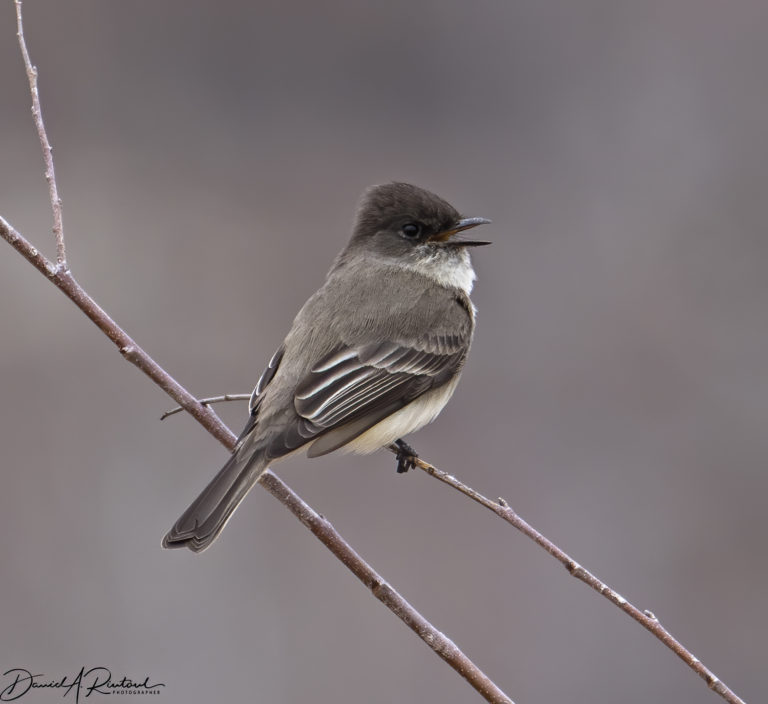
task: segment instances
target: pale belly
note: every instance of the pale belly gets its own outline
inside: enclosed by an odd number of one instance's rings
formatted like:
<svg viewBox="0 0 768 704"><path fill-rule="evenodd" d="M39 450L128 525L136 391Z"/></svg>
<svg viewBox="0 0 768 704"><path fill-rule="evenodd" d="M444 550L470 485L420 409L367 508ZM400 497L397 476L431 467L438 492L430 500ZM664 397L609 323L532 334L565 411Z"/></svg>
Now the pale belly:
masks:
<svg viewBox="0 0 768 704"><path fill-rule="evenodd" d="M450 399L458 383L458 375L452 381L438 388L424 394L408 405L389 416L342 447L340 451L368 454L391 444L396 440L414 432L434 420Z"/></svg>

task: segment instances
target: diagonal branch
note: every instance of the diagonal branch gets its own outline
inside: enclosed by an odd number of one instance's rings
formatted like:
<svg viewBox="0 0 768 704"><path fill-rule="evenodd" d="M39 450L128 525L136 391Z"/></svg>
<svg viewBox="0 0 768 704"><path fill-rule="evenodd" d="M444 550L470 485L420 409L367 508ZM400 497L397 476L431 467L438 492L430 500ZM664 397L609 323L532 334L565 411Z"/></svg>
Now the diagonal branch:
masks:
<svg viewBox="0 0 768 704"><path fill-rule="evenodd" d="M234 444L235 436L222 422L211 408L199 402L167 372L159 365L114 321L78 283L70 271L56 266L44 256L0 215L0 235L68 297L117 346L124 357L146 374L185 410L188 412L224 445L230 447Z"/></svg>
<svg viewBox="0 0 768 704"><path fill-rule="evenodd" d="M735 693L664 627L652 611L640 610L578 563L565 552L524 520L501 498L494 502L449 474L416 457L415 464L422 470L477 502L487 508L522 532L565 566L569 573L592 588L634 619L649 631L673 652L706 682L707 686L731 704L746 704Z"/></svg>
<svg viewBox="0 0 768 704"><path fill-rule="evenodd" d="M489 702L496 704L514 704L495 683L448 638L431 624L361 558L327 520L318 514L273 473L268 471L261 478L261 484L277 498L349 569L371 590L373 594L404 622L447 663L463 677ZM63 271L48 260L0 215L0 235L68 297L116 344L125 358L144 372L208 431L230 450L234 447L235 436L209 407L200 403L161 367L119 327L76 281L69 271Z"/></svg>
<svg viewBox="0 0 768 704"><path fill-rule="evenodd" d="M621 595L579 564L564 551L528 523L513 510L504 499L500 498L495 501L489 499L453 476L416 457L413 463L428 474L472 499L506 521L532 540L566 567L569 573L592 588L643 626L673 652L706 682L707 686L731 704L746 704L735 693L662 625L654 613L648 610L640 610ZM249 399L250 394L227 394L201 399L200 403L206 404ZM163 413L162 419L182 411L181 406ZM395 445L388 448L397 455L398 449Z"/></svg>

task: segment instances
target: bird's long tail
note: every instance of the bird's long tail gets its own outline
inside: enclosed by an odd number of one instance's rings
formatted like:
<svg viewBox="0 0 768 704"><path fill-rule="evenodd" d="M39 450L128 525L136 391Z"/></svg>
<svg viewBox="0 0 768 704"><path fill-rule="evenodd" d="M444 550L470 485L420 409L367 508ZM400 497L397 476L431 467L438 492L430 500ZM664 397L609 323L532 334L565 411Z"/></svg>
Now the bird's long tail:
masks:
<svg viewBox="0 0 768 704"><path fill-rule="evenodd" d="M257 482L267 468L267 463L260 452L235 452L229 460L208 485L176 522L163 539L162 544L163 548L173 548L186 547L195 552L201 552L211 545L223 529L232 514L248 492Z"/></svg>

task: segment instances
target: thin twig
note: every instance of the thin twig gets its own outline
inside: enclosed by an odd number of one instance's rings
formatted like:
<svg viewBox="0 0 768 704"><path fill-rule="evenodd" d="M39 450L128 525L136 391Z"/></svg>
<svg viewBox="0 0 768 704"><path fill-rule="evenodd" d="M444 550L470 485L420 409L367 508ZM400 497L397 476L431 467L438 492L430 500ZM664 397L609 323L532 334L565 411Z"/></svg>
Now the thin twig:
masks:
<svg viewBox="0 0 768 704"><path fill-rule="evenodd" d="M199 404L206 406L216 403L235 401L248 400L251 398L252 394L225 394L218 396L198 399ZM184 410L180 405L163 413L160 418L161 421Z"/></svg>
<svg viewBox="0 0 768 704"><path fill-rule="evenodd" d="M579 564L565 552L525 521L501 498L494 502L449 474L416 457L415 462L416 466L492 511L530 538L566 567L569 573L602 595L643 626L679 657L704 680L711 689L731 704L746 704L743 700L728 687L661 624L657 617L650 610L641 611Z"/></svg>
<svg viewBox="0 0 768 704"><path fill-rule="evenodd" d="M22 0L15 0L17 27L17 35L29 84L32 101L32 114L42 149L45 166L45 176L48 186L54 221L53 230L56 242L57 253L56 258L58 267L63 270L67 270L66 253L64 238L62 210L62 201L58 192L51 146L44 125L38 90L38 70L31 62L24 37L22 17Z"/></svg>

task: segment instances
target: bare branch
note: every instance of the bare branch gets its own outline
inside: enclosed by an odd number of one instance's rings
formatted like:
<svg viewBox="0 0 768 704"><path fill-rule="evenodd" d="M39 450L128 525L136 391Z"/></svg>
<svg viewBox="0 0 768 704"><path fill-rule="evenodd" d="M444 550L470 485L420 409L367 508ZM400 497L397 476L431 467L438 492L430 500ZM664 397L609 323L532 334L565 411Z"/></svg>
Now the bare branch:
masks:
<svg viewBox="0 0 768 704"><path fill-rule="evenodd" d="M236 437L222 422L210 407L199 402L144 351L95 301L76 281L67 268L61 212L61 204L56 185L52 154L43 123L37 87L37 70L32 64L24 41L21 0L15 0L18 38L28 76L33 102L33 115L43 149L46 171L54 217L54 231L57 243L57 265L56 267L0 215L0 235L79 307L117 346L124 357L146 374L207 430L231 451ZM261 482L278 498L384 603L428 644L436 653L460 674L489 702L496 704L514 704L458 647L425 619L372 569L346 542L338 532L276 476L269 471L262 476Z"/></svg>
<svg viewBox="0 0 768 704"><path fill-rule="evenodd" d="M252 394L226 394L218 396L205 398L198 400L200 404L207 406L216 403L228 402L233 401L249 400ZM161 421L184 410L180 405L163 413L160 418Z"/></svg>
<svg viewBox="0 0 768 704"><path fill-rule="evenodd" d="M335 555L389 608L415 632L444 660L468 681L487 701L496 704L514 704L511 700L450 640L423 617L358 555L329 522L318 514L274 474L268 471L261 477L261 483L290 510ZM0 235L66 295L116 344L125 358L144 372L226 447L231 450L236 438L212 410L198 401L166 372L109 317L76 281L70 272L58 269L0 215Z"/></svg>
<svg viewBox="0 0 768 704"><path fill-rule="evenodd" d="M47 259L0 215L0 235L5 239L26 259L42 273L82 310L119 349L125 358L139 368L224 444L230 447L235 437L210 408L201 404L185 389L152 359L82 288L68 270L62 270Z"/></svg>
<svg viewBox="0 0 768 704"><path fill-rule="evenodd" d="M0 215L0 235L67 296L115 343L124 357L140 369L178 403L180 407L163 414L162 419L185 409L209 432L230 450L234 446L235 437L208 404L248 398L248 394L226 395L198 401L125 333L74 279L67 267L62 218L62 205L57 189L51 148L42 119L37 83L37 69L32 65L24 39L21 0L15 0L18 39L29 82L33 103L32 112L43 152L54 220L54 231L57 247L57 265L53 264ZM436 629L358 555L325 518L319 515L270 470L261 477L261 484L278 499L389 608L429 645L436 653L460 674L489 702L514 704L450 639ZM580 565L516 514L503 499L493 502L448 474L417 458L414 463L426 472L463 493L494 512L533 540L563 564L570 573L603 595L650 631L705 680L710 688L731 704L745 703L664 628L650 611L642 612Z"/></svg>
<svg viewBox="0 0 768 704"><path fill-rule="evenodd" d="M66 254L64 238L62 212L62 202L58 193L51 147L43 121L37 82L38 74L37 69L31 62L24 37L22 17L22 0L15 0L17 24L17 36L27 74L32 100L32 114L42 149L45 166L45 177L47 181L54 222L53 231L55 237L57 250L57 266L63 270L67 270Z"/></svg>
<svg viewBox="0 0 768 704"><path fill-rule="evenodd" d="M333 552L372 592L375 596L403 621L443 659L460 674L489 702L512 702L509 698L466 657L453 641L437 630L422 616L389 584L370 567L341 537L327 520L318 514L294 493L272 472L268 471L262 476L260 483L293 512L295 516Z"/></svg>
<svg viewBox="0 0 768 704"><path fill-rule="evenodd" d="M690 651L663 626L654 613L649 610L640 610L582 566L556 545L524 520L501 497L494 502L449 474L416 457L414 464L430 475L457 490L490 510L505 520L535 542L564 565L571 575L588 585L638 622L671 650L704 680L710 688L731 704L746 704L729 688ZM202 404L209 403L248 399L250 394L225 394L225 395L199 400ZM180 407L164 413L163 418L181 411ZM395 455L399 449L395 446L389 448ZM272 487L266 486L274 494Z"/></svg>
<svg viewBox="0 0 768 704"><path fill-rule="evenodd" d="M728 687L661 624L655 615L649 610L641 611L579 564L565 552L524 520L501 498L494 502L449 474L418 458L414 458L416 466L492 511L530 538L566 567L569 573L602 595L643 626L672 651L707 683L708 687L718 694L730 704L745 704L745 702Z"/></svg>

